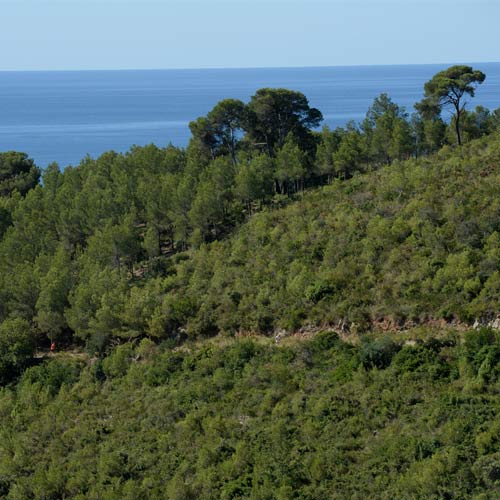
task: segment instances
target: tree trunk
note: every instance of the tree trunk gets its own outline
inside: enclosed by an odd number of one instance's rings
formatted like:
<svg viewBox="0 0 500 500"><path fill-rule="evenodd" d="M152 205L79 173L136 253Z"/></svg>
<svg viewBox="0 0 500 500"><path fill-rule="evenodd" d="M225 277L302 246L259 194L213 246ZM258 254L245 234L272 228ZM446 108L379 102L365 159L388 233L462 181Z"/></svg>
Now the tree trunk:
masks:
<svg viewBox="0 0 500 500"><path fill-rule="evenodd" d="M455 127L457 138L457 142L460 147L462 144L460 130L460 121L461 111L459 105L457 105L456 108L456 116Z"/></svg>

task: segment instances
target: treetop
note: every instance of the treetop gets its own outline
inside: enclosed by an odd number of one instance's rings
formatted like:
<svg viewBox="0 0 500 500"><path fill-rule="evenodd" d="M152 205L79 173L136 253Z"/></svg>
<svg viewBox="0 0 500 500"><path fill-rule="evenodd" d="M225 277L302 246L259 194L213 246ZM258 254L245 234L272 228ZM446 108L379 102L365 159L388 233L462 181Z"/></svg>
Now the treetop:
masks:
<svg viewBox="0 0 500 500"><path fill-rule="evenodd" d="M479 70L475 70L471 67L466 65L456 65L437 73L434 77L425 84L425 97L447 98L451 92L456 97L461 97L465 92L474 97L475 86L485 81L486 75Z"/></svg>

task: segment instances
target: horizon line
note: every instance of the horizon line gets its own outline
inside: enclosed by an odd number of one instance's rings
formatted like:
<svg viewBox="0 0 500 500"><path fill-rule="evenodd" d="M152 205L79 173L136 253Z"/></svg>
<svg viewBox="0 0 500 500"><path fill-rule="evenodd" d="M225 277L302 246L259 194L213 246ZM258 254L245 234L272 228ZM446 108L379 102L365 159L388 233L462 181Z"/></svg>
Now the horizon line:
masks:
<svg viewBox="0 0 500 500"><path fill-rule="evenodd" d="M108 69L104 68L68 69L0 69L0 73L35 73L58 72L110 72L143 71L207 71L212 70L216 71L239 70L243 70L300 69L352 68L383 67L420 66L434 66L447 65L470 64L500 64L500 61L472 61L462 62L443 62L421 63L400 63L354 64L332 65L313 65L309 66L305 65L277 66L242 66L226 67L222 66L206 67L183 67L161 68L114 68Z"/></svg>

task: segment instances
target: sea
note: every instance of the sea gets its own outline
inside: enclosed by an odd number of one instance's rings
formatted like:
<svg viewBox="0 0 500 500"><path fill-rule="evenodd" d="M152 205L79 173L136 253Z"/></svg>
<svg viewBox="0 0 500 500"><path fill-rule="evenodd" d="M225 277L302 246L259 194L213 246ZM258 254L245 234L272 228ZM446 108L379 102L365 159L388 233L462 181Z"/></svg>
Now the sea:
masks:
<svg viewBox="0 0 500 500"><path fill-rule="evenodd" d="M186 146L190 136L188 125L190 121L206 114L219 101L225 98L237 98L247 102L260 87L280 87L304 92L312 106L322 110L325 124L331 127L342 126L352 120L361 122L374 98L384 92L411 114L414 104L422 98L424 84L437 72L449 66L445 65L409 65L287 68L93 71L0 72L0 151L16 150L26 152L42 168L55 161L62 167L76 165L87 155L96 157L109 149L124 153L132 146L153 143L162 147L170 143L179 146ZM469 110L479 104L492 110L500 107L500 63L468 63L486 74L486 81L477 89L475 98L468 104Z"/></svg>

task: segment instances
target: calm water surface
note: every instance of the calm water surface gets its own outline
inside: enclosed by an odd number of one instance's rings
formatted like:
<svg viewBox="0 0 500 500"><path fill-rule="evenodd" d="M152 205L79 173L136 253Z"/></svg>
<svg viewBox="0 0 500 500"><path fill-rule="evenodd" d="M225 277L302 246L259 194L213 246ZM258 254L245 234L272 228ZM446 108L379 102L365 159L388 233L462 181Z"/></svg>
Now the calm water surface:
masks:
<svg viewBox="0 0 500 500"><path fill-rule="evenodd" d="M283 87L301 91L308 97L311 105L320 109L328 126L344 125L350 120L360 121L374 97L383 92L388 93L394 101L412 111L414 103L422 98L424 83L438 71L448 65L412 65L408 66L376 66L354 67L245 69L120 71L42 72L0 72L0 151L11 150L25 151L42 167L55 160L62 166L76 164L87 154L96 156L107 150L126 151L133 144L142 145L153 142L160 146L172 143L179 146L185 146L189 138L188 122L205 114L221 99L231 97L247 101L260 87ZM469 107L480 104L492 109L500 108L500 63L471 64L486 73L488 79L477 90L476 97Z"/></svg>

